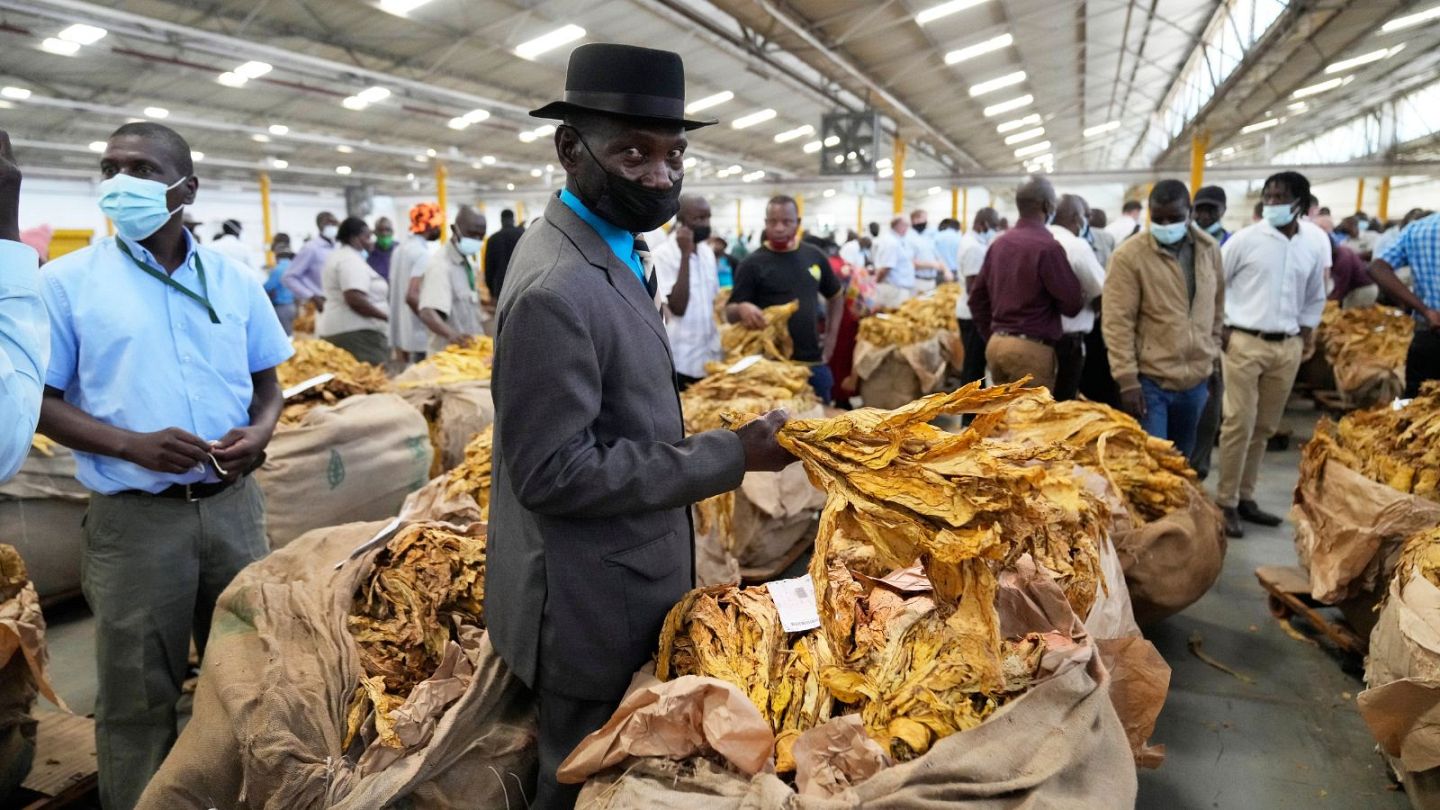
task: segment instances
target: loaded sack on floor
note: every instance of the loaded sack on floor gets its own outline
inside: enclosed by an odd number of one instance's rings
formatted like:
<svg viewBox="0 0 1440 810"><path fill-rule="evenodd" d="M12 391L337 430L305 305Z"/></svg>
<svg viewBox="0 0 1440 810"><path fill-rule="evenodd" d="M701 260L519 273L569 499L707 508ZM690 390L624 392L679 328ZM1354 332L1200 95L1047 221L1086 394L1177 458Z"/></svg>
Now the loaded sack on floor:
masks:
<svg viewBox="0 0 1440 810"><path fill-rule="evenodd" d="M1415 327L1415 320L1400 309L1378 305L1344 309L1336 302L1327 302L1317 336L1324 349L1324 356L1333 369L1336 385L1348 405L1360 408L1389 403L1405 390L1406 360Z"/></svg>
<svg viewBox="0 0 1440 810"><path fill-rule="evenodd" d="M68 710L52 689L48 676L48 652L45 642L45 624L36 590L28 576L26 565L14 547L0 542L0 802L5 802L19 787L29 773L33 763L38 724L32 713L38 694L63 710Z"/></svg>
<svg viewBox="0 0 1440 810"><path fill-rule="evenodd" d="M955 308L962 291L959 284L945 284L932 291L907 301L897 311L875 314L860 321L853 368L860 381L858 393L867 407L898 408L924 395L941 389L948 369L959 370L963 360L963 347L959 339Z"/></svg>
<svg viewBox="0 0 1440 810"><path fill-rule="evenodd" d="M83 522L90 494L75 478L75 459L69 450L37 434L27 457L16 477L0 484L0 525L4 531L4 539L13 545L25 560L29 578L42 600L79 593L81 583L80 564L85 545Z"/></svg>
<svg viewBox="0 0 1440 810"><path fill-rule="evenodd" d="M1083 622L1102 601L1123 599L1118 588L1108 593L1102 550L1109 518L1102 481L1065 459L1058 447L988 439L1010 404L1029 394L1011 385L980 391L973 386L887 413L866 408L834 419L791 422L779 436L828 495L809 575L814 592L790 594L795 580L747 590L724 586L692 592L671 612L660 641L656 685L639 679L612 722L576 750L561 771L562 780L590 779L582 795L582 807L880 807L1003 806L1130 807L1136 794L1133 764L1148 730L1129 723L1142 738L1132 746L1112 700L1109 677ZM979 411L978 429L951 435L926 424L940 414ZM785 614L796 604L811 604L815 624L792 626ZM1159 703L1132 688L1126 707L1143 706L1151 725Z"/></svg>
<svg viewBox="0 0 1440 810"><path fill-rule="evenodd" d="M304 810L308 808L524 808L534 777L534 717L529 696L493 650L483 629L484 527L429 523L407 524L386 542L336 567L384 526L370 522L314 531L242 571L220 597L195 698L194 716L139 803L141 808L210 807Z"/></svg>
<svg viewBox="0 0 1440 810"><path fill-rule="evenodd" d="M397 376L394 381L395 390L426 417L435 454L432 478L463 463L467 446L475 436L493 423L495 410L490 384L493 361L493 339L479 335L466 347L453 346L414 365Z"/></svg>

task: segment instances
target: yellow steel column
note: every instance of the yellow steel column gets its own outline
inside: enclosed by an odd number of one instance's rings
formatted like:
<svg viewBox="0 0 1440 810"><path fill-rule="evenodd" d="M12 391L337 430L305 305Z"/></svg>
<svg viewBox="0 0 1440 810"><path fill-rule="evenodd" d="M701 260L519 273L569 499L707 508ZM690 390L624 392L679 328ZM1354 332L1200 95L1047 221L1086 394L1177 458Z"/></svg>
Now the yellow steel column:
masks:
<svg viewBox="0 0 1440 810"><path fill-rule="evenodd" d="M1198 131L1192 136L1191 153L1190 190L1193 195L1203 184L1204 180L1205 158L1210 142L1210 134L1205 131Z"/></svg>
<svg viewBox="0 0 1440 810"><path fill-rule="evenodd" d="M437 186L437 203L440 210L441 222L441 237L442 242L449 238L448 229L447 186L448 173L443 162L437 161L435 169L435 178Z"/></svg>
<svg viewBox="0 0 1440 810"><path fill-rule="evenodd" d="M951 193L951 218L958 220L960 216L959 207L959 188L952 186Z"/></svg>
<svg viewBox="0 0 1440 810"><path fill-rule="evenodd" d="M968 200L968 186L962 190L962 201L961 222L963 231L968 231L970 228L970 222Z"/></svg>
<svg viewBox="0 0 1440 810"><path fill-rule="evenodd" d="M805 198L803 194L797 194L795 198L797 211L797 217L803 218L805 211Z"/></svg>
<svg viewBox="0 0 1440 810"><path fill-rule="evenodd" d="M856 233L863 235L867 233L864 226L864 218L863 214L864 194L857 194L857 206Z"/></svg>
<svg viewBox="0 0 1440 810"><path fill-rule="evenodd" d="M526 221L525 208L523 200L517 200L515 204L516 218L517 224L523 225Z"/></svg>
<svg viewBox="0 0 1440 810"><path fill-rule="evenodd" d="M1377 206L1377 217L1382 223L1388 219L1388 210L1391 181L1390 176L1386 175L1381 180L1379 194L1379 200Z"/></svg>
<svg viewBox="0 0 1440 810"><path fill-rule="evenodd" d="M743 235L742 199L737 198L736 203L736 211L737 235Z"/></svg>
<svg viewBox="0 0 1440 810"><path fill-rule="evenodd" d="M1363 209L1364 203L1364 197L1366 182L1364 177L1357 179L1357 193L1355 210L1357 213Z"/></svg>
<svg viewBox="0 0 1440 810"><path fill-rule="evenodd" d="M893 214L900 215L904 209L904 168L906 153L906 146L903 140L896 138L894 141L892 163L892 186Z"/></svg>
<svg viewBox="0 0 1440 810"><path fill-rule="evenodd" d="M271 189L270 179L267 172L260 172L259 177L259 187L262 210L262 227L267 265L274 265L275 259L271 247L273 239L273 225L270 195Z"/></svg>

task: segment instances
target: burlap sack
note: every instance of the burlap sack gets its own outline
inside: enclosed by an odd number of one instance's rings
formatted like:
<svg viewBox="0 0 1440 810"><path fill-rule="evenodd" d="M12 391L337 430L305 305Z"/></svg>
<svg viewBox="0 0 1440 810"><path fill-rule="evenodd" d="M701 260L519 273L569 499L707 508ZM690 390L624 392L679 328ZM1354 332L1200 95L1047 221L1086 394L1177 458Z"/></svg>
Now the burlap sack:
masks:
<svg viewBox="0 0 1440 810"><path fill-rule="evenodd" d="M367 772L354 751L341 751L348 706L362 671L356 646L345 625L357 584L368 574L379 547L336 570L334 564L382 528L383 523L362 523L315 531L243 570L219 598L195 699L193 717L141 799L140 809L211 808L276 810L479 807L524 809L535 766L533 707L526 692L482 637L478 666L462 696L442 714L428 742L377 772Z"/></svg>
<svg viewBox="0 0 1440 810"><path fill-rule="evenodd" d="M1307 444L1307 458L1303 461L1290 516L1296 527L1295 544L1300 563L1309 573L1313 598L1329 605L1357 598L1371 598L1385 591L1405 537L1440 524L1440 504L1408 494L1371 480L1333 459L1314 458Z"/></svg>
<svg viewBox="0 0 1440 810"><path fill-rule="evenodd" d="M798 544L813 542L818 512L825 504L826 495L812 484L801 465L794 463L779 473L747 473L736 496L733 523L734 551L743 575L748 578L770 578L782 572L788 559Z"/></svg>
<svg viewBox="0 0 1440 810"><path fill-rule="evenodd" d="M450 495L449 482L444 475L433 479L423 487L407 496L398 516L407 521L438 521L464 525L482 521L480 506L468 492Z"/></svg>
<svg viewBox="0 0 1440 810"><path fill-rule="evenodd" d="M5 530L4 539L15 547L25 561L31 581L42 600L77 593L80 587L80 564L85 544L82 524L90 493L75 480L75 459L68 449L56 445L50 457L32 449L15 478L0 484L0 526Z"/></svg>
<svg viewBox="0 0 1440 810"><path fill-rule="evenodd" d="M51 686L48 674L48 652L45 642L45 624L37 593L32 582L27 581L0 604L0 803L4 803L19 787L29 773L33 762L38 724L32 712L37 696L41 694L62 710L68 711ZM6 548L7 565L14 563L13 552ZM5 592L12 593L12 585Z"/></svg>
<svg viewBox="0 0 1440 810"><path fill-rule="evenodd" d="M451 470L463 462L465 447L475 435L494 422L495 409L489 380L439 385L426 382L438 373L427 367L413 366L395 378L397 393L418 410L431 422L433 440L438 460L434 473Z"/></svg>
<svg viewBox="0 0 1440 810"><path fill-rule="evenodd" d="M419 412L393 393L349 397L332 406L314 408L298 426L279 428L271 442L264 466L254 474L267 500L267 532L272 548L281 548L307 531L351 521L387 518L396 514L408 494L427 483L432 456L425 420Z"/></svg>
<svg viewBox="0 0 1440 810"><path fill-rule="evenodd" d="M1227 546L1221 513L1198 488L1191 485L1188 506L1139 527L1123 522L1111 533L1125 574L1136 621L1143 627L1175 614L1197 601L1214 585L1222 569Z"/></svg>
<svg viewBox="0 0 1440 810"><path fill-rule="evenodd" d="M890 409L902 407L923 395L940 390L948 367L959 368L963 352L957 334L940 329L932 339L905 346L877 346L866 341L857 342L854 355L854 370L860 381L859 395L866 406Z"/></svg>
<svg viewBox="0 0 1440 810"><path fill-rule="evenodd" d="M1388 403L1403 394L1405 387L1405 369L1403 363L1398 369L1373 358L1356 358L1333 366L1338 389L1352 408L1365 408Z"/></svg>

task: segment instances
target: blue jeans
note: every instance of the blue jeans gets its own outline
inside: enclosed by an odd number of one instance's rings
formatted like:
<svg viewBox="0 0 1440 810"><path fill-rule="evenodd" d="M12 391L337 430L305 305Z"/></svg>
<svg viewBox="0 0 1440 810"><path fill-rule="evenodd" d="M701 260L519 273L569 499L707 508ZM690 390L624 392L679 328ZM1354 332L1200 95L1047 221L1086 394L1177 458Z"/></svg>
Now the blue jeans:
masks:
<svg viewBox="0 0 1440 810"><path fill-rule="evenodd" d="M1146 415L1140 422L1145 431L1155 437L1171 440L1182 455L1188 457L1193 453L1200 416L1208 399L1208 379L1187 390L1176 392L1167 390L1148 378L1141 376L1140 380L1146 403Z"/></svg>
<svg viewBox="0 0 1440 810"><path fill-rule="evenodd" d="M834 377L831 368L825 364L811 366L810 384L821 403L827 405L831 405L834 383Z"/></svg>

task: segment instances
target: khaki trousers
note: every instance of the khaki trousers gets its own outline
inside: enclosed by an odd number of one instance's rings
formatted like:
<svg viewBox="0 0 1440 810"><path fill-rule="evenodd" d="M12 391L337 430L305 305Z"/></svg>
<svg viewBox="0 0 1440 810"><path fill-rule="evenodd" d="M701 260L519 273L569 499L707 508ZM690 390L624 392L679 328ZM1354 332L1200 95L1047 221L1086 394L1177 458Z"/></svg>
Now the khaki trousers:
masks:
<svg viewBox="0 0 1440 810"><path fill-rule="evenodd" d="M986 345L985 358L991 379L997 384L1015 382L1028 374L1032 376L1031 386L1053 389L1055 384L1057 356L1054 348L1039 342L1007 335L993 334Z"/></svg>
<svg viewBox="0 0 1440 810"><path fill-rule="evenodd" d="M177 702L187 670L191 636L203 656L216 600L240 569L267 554L264 499L257 483L248 476L223 492L195 502L141 495L93 495L84 521L86 545L82 561L82 589L95 617L98 682L95 716L101 805L107 810L131 810L177 738Z"/></svg>
<svg viewBox="0 0 1440 810"><path fill-rule="evenodd" d="M1240 500L1253 500L1260 467L1267 442L1277 431L1301 362L1304 341L1298 336L1279 342L1269 342L1243 332L1233 331L1222 359L1224 393L1217 502L1223 507L1235 507Z"/></svg>

